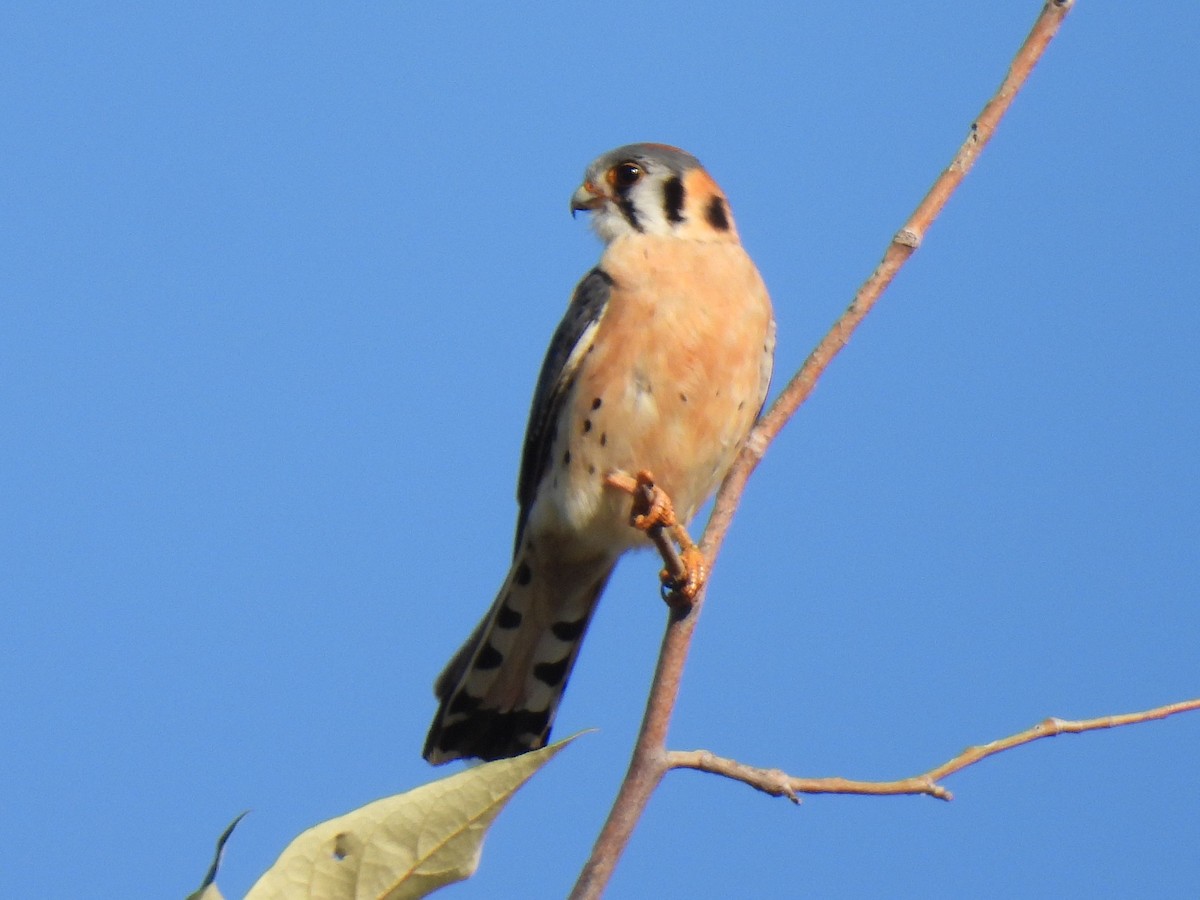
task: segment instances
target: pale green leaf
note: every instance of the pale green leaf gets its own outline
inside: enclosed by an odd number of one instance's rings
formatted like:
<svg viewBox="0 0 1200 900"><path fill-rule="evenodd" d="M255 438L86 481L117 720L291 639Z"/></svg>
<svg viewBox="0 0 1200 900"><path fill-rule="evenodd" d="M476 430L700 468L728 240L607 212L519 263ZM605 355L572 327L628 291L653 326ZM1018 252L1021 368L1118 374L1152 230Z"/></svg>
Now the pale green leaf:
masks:
<svg viewBox="0 0 1200 900"><path fill-rule="evenodd" d="M483 764L402 794L375 801L349 813L314 826L297 837L250 891L245 900L409 900L422 897L442 886L465 879L476 870L487 829L514 792L577 735L556 744L514 758Z"/></svg>

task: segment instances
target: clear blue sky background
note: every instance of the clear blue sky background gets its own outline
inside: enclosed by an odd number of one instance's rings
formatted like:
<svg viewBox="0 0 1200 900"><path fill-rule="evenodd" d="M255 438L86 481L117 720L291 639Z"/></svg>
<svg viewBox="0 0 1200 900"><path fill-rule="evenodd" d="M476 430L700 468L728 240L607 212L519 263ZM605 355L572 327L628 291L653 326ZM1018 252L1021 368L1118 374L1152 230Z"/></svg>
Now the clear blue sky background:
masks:
<svg viewBox="0 0 1200 900"><path fill-rule="evenodd" d="M0 829L2 897L182 898L202 877L217 833L245 807L219 883L238 898L292 837L310 824L435 776L418 754L433 707L430 681L490 601L508 564L516 467L531 390L551 329L600 246L566 203L589 159L628 140L664 140L695 152L730 194L744 239L773 292L780 329L776 389L834 319L958 144L1036 15L1038 3L926 3L686 4L6 4L0 15ZM988 150L922 248L758 470L717 569L687 675L671 741L802 774L889 778L923 771L969 744L1008 735L1048 715L1088 718L1200 695L1200 284L1199 5L1081 1ZM713 777L679 772L656 795L611 888L612 897L1196 896L1200 881L1200 715L1024 747L950 779L957 800L814 797L798 808ZM626 763L665 618L649 554L623 563L590 634L555 733L596 727L518 795L489 838L478 878L446 897L550 897L566 893L596 834Z"/></svg>

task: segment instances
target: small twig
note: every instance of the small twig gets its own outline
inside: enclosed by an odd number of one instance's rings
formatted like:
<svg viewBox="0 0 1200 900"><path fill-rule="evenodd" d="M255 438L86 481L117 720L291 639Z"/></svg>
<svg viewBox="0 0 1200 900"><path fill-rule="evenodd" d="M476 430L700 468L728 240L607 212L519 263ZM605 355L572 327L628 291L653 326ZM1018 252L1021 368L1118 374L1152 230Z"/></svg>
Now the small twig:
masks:
<svg viewBox="0 0 1200 900"><path fill-rule="evenodd" d="M752 766L723 757L719 757L707 750L679 751L672 750L666 753L666 764L669 769L687 768L719 775L744 783L773 797L786 797L794 803L799 804L800 800L793 786L798 779L779 769L766 769Z"/></svg>
<svg viewBox="0 0 1200 900"><path fill-rule="evenodd" d="M778 769L763 769L718 756L704 750L666 752L667 768L688 768L719 775L742 782L772 796L784 796L799 804L799 794L912 795L926 795L948 801L953 799L953 794L939 783L943 779L995 754L1041 739L1067 733L1073 734L1158 720L1176 714L1200 709L1200 699L1194 699L1139 712L1082 720L1063 720L1051 717L1020 733L982 745L972 746L950 760L923 774L893 781L864 781L841 778L804 778L791 776Z"/></svg>
<svg viewBox="0 0 1200 900"><path fill-rule="evenodd" d="M1163 719L1169 716L1188 711L1200 710L1200 699L1193 699L1159 707L1146 711L1101 717L1084 720L1064 720L1049 718L1027 730L1012 736L983 745L967 748L960 755L927 773L926 776L936 781L961 770L983 759L1011 748L1037 740L1066 733L1080 733Z"/></svg>
<svg viewBox="0 0 1200 900"><path fill-rule="evenodd" d="M770 443L812 391L821 375L925 236L927 230L966 175L1072 7L1074 0L1048 0L1024 43L1017 52L1003 82L972 125L966 141L887 248L883 260L859 290L854 299L752 431L721 486L699 548L711 567L729 528L746 483ZM665 740L690 642L707 591L701 586L690 609L672 607L646 709L629 768L609 816L569 897L575 900L600 897L655 787L667 770Z"/></svg>

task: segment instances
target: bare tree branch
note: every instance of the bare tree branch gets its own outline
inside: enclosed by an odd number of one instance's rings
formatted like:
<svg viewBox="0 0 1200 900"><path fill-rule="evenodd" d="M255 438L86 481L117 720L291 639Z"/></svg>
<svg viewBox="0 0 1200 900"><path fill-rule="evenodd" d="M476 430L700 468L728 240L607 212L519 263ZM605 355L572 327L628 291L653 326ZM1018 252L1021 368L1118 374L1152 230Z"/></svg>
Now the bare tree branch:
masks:
<svg viewBox="0 0 1200 900"><path fill-rule="evenodd" d="M699 547L710 563L714 562L749 478L770 443L813 390L821 374L846 343L905 262L921 243L928 229L974 163L1071 8L1075 0L1048 0L1024 43L1017 52L1001 85L971 126L968 137L911 216L892 239L880 264L859 290L854 299L752 431L720 489ZM655 787L669 767L665 741L693 631L707 592L701 588L692 607L672 606L650 694L629 767L609 816L570 895L573 900L600 897Z"/></svg>
<svg viewBox="0 0 1200 900"><path fill-rule="evenodd" d="M742 782L772 796L784 796L799 804L799 794L916 795L926 795L948 801L953 799L953 794L939 783L943 779L998 753L1045 738L1142 723L1189 711L1200 710L1200 699L1193 699L1138 712L1081 720L1064 720L1051 717L1024 731L986 744L969 747L953 758L923 774L892 781L860 781L836 777L824 778L806 778L791 776L778 769L763 769L717 756L706 750L666 752L667 768L688 768L719 775Z"/></svg>

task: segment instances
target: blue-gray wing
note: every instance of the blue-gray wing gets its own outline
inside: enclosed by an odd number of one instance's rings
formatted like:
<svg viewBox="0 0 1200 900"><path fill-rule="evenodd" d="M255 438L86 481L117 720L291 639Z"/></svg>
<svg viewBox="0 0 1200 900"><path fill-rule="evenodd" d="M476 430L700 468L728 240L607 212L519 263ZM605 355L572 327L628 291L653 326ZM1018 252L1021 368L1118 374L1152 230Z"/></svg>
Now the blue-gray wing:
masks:
<svg viewBox="0 0 1200 900"><path fill-rule="evenodd" d="M533 397L524 443L517 492L519 507L514 554L518 548L537 488L545 472L563 404L574 381L576 371L585 354L610 298L613 280L607 273L596 267L577 285L565 315L555 331L542 366Z"/></svg>

